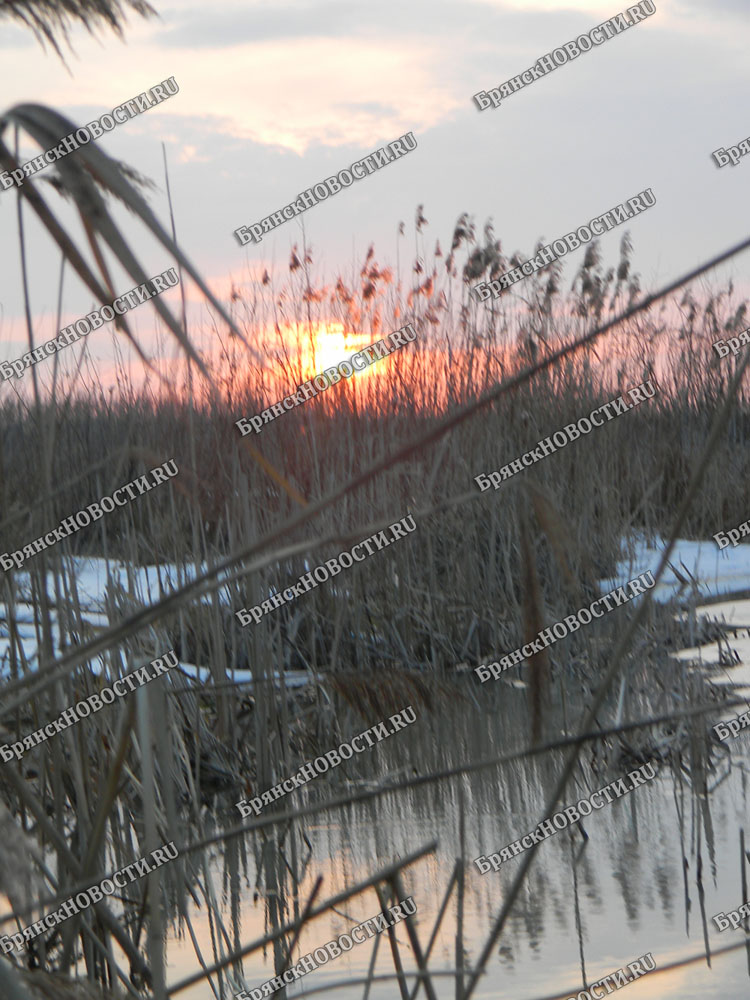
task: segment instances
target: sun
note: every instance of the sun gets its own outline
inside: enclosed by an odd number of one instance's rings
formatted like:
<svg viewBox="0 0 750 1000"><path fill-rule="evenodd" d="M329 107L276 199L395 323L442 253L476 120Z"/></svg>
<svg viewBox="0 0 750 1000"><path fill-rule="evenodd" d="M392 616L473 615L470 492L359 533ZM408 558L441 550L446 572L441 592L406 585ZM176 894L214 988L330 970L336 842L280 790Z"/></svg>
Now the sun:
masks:
<svg viewBox="0 0 750 1000"><path fill-rule="evenodd" d="M372 338L365 334L359 334L345 331L343 324L334 321L313 323L312 337L308 334L300 338L300 352L299 357L304 378L311 378L329 368L334 367L371 343ZM360 378L369 374L370 368L360 371L355 371L352 378Z"/></svg>

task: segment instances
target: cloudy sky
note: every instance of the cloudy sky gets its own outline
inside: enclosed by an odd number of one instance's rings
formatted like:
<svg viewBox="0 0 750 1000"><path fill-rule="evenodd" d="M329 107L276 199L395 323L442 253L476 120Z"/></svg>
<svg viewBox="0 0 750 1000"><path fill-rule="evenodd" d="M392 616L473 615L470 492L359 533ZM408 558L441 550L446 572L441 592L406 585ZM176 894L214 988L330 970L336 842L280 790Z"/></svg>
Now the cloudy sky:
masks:
<svg viewBox="0 0 750 1000"><path fill-rule="evenodd" d="M306 234L327 277L349 268L373 243L381 263L396 263L398 222L406 222L407 242L401 241L401 257L413 250L412 227L416 206L423 203L431 242L449 243L457 216L468 211L480 229L490 217L506 251L531 252L538 237L552 240L650 186L658 204L631 224L634 264L651 289L746 235L750 160L718 170L709 153L750 135L748 104L750 13L746 0L657 0L657 14L517 93L496 109L479 113L470 97L521 72L546 53L627 7L611 0L566 3L561 0L382 0L378 4L263 0L218 0L210 4L153 0L160 17L145 21L131 15L124 40L75 29L66 65L22 28L1 20L2 108L28 101L51 105L82 125L172 75L179 82L179 94L100 139L103 148L157 182L149 198L161 219L168 220L161 143L166 143L178 237L191 258L221 293L268 264L285 262L302 232L298 221L288 222L258 246L239 247L231 232L285 206L296 194L409 130L418 140L418 149L305 213ZM0 355L16 358L23 334L15 192L0 193ZM29 276L34 314L42 325L38 339L49 337L58 294L59 256L29 219ZM73 318L92 305L72 276L66 282L64 312ZM151 275L172 264L157 245L133 235ZM614 262L624 226L602 240L605 257ZM730 270L742 287L747 269L746 254ZM147 327L152 319L142 309L138 322Z"/></svg>

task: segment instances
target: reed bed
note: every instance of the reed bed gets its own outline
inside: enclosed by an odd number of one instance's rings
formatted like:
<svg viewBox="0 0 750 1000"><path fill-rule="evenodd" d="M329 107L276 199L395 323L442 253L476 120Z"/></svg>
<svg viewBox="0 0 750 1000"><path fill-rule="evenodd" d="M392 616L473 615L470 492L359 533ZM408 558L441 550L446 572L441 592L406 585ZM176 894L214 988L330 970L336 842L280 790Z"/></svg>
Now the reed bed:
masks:
<svg viewBox="0 0 750 1000"><path fill-rule="evenodd" d="M170 486L153 491L4 575L0 585L2 743L16 742L123 674L174 648L183 666L0 768L0 888L11 906L0 927L10 934L163 843L177 841L179 858L0 959L0 986L10 999L178 995L193 983L222 1000L244 986L242 956L265 950L277 975L291 963L299 936L316 917L355 900L365 914L405 895L413 866L434 863L435 843L399 845L380 832L366 871L332 895L312 869L307 824L320 813L345 824L357 802L404 802L417 786L430 789L418 808L428 817L449 802L457 815L503 793L530 822L555 809L585 746L592 756L574 775L583 788L633 761L655 760L673 773L686 862L713 844L708 794L726 774L728 754L709 739L708 720L720 696L700 675L665 657L661 639L669 618L648 600L556 645L523 694L500 684L480 700L468 668L513 648L534 628L575 610L613 570L623 539L634 534L701 537L744 519L748 398L739 380L747 360L716 362L710 344L743 329L746 309L730 289L694 298L690 288L644 309L627 234L616 266L604 267L597 243L588 246L570 289L563 291L557 263L487 308L471 299L469 286L517 265L526 255L507 255L488 225L479 237L468 214L459 218L447 252L427 249L428 228L420 205L414 224L415 257L408 276L376 260L374 247L345 273L327 279L304 242L292 249L287 272L245 279L222 304L142 198L142 180L92 144L59 162L52 189L69 194L87 239L80 243L57 222L43 187L28 179L18 196L20 251L26 288L25 210L33 209L69 264L99 303L113 296L105 248L138 283L146 275L109 213L110 201L123 202L204 292L210 305L197 332L154 300L166 344L179 343L188 363L146 349L123 321L116 333L151 358L146 380L133 383L123 362L111 388L72 350L26 376L25 391L0 397L0 550L21 548L88 504L171 457L181 470ZM505 882L502 908L484 945L464 939L464 909L474 890L467 876L467 829L457 821L454 858L432 927L408 918L405 942L389 934L392 995L413 1000L421 988L431 1000L447 976L458 1000L472 996L498 940L514 941L505 927L537 850ZM300 765L409 703L445 729L460 712L489 721L502 712L509 736L494 759L454 764L438 734L422 737L431 750L394 748L329 777L257 820L239 824L232 802L268 788ZM258 438L241 440L233 421L259 412L314 373L321 325L340 324L355 349L410 322L418 342L377 366L379 374L340 385L267 426ZM419 523L416 533L248 629L232 614L409 511ZM651 375L660 387L655 399L527 470L495 493L480 495L472 479L518 458L538 441ZM58 51L72 22L121 31L125 10L151 15L146 2L29 2L3 6ZM44 149L71 125L51 109L18 105L0 117L0 166L16 168L20 129ZM243 937L242 878L249 878L264 906L265 934L248 944ZM165 939L190 938L197 972L167 983ZM455 905L454 968L437 968L431 948ZM554 352L626 311L630 315L592 344L551 362ZM378 982L376 937L362 997ZM198 906L208 921L210 955L195 927ZM41 340L27 300L29 349ZM465 784L479 772L493 776L485 791ZM576 889L588 873L571 852ZM455 733L468 753L475 725ZM527 906L521 917L532 927L540 914ZM10 125L16 132L15 150L1 136Z"/></svg>
<svg viewBox="0 0 750 1000"><path fill-rule="evenodd" d="M226 602L192 612L170 628L182 656L193 662L198 653L223 662L247 667L256 635L272 646L286 666L330 661L334 634L340 635L331 666L451 668L495 657L520 640L522 563L519 513L528 508L543 620L557 621L579 597L594 596L596 580L611 575L624 537L665 535L735 361L717 359L710 343L741 330L744 314L729 292L711 296L700 314L688 296L671 307L674 325L653 309L611 335L600 360L588 353L538 374L483 414L318 515L319 535L347 536L378 518L425 511L411 540L369 560L248 630L240 629ZM529 280L529 301L545 296L557 333L531 335L522 306L501 300L503 316L473 305L467 298L467 272L475 252L468 247L462 275L454 262L420 294L375 279L388 272L367 255L356 297L339 276L329 287L300 284L293 252L287 284L272 292L273 281L250 288L256 324L236 316L247 338L267 338L267 318L280 302L287 310L283 352L261 368L236 349L215 363L214 382L199 398L197 386L130 385L123 369L113 394L94 386L65 398L6 399L0 404L3 426L0 547L8 552L46 532L64 517L172 457L181 470L172 489L158 490L58 545L48 556L105 554L133 565L168 564L181 570L221 560L243 539L259 538L308 503L431 428L446 411L478 399L485 390L578 332L588 330L602 317L600 302L583 302L577 286L604 288L613 271L593 266L577 277L569 294L544 289L539 275ZM369 328L371 339L410 320L419 334L416 343L374 366L375 374L340 384L263 427L262 434L243 439L233 422L259 412L312 374L294 365L307 335L333 313L356 336L378 315L380 329ZM689 513L685 535L699 539L745 519L747 396L742 393ZM472 478L511 462L547 436L652 374L659 389L652 400L544 460L482 496ZM312 566L307 556L277 561L262 572L231 584L231 608L253 605ZM478 495L441 512L427 512L472 491ZM308 536L305 528L284 535L291 545ZM329 545L315 555L319 562L341 548ZM48 461L23 462L28 455L49 456ZM460 317L469 311L468 326L462 334Z"/></svg>
<svg viewBox="0 0 750 1000"><path fill-rule="evenodd" d="M732 359L716 365L710 343L740 330L744 314L728 290L699 309L688 297L621 325L614 350L583 354L533 376L484 413L323 511L312 540L306 526L285 531L282 541L300 552L269 557L257 572L236 571L224 586L125 634L3 718L3 741L19 739L111 680L169 649L207 673L202 683L180 672L68 730L0 773L0 787L24 861L16 874L38 879L31 895L3 882L20 927L28 924L29 902L62 898L175 836L181 846L219 840L230 885L231 926L226 926L206 848L193 850L113 904L113 912L75 920L28 945L27 962L63 976L78 968L108 989L167 997L162 941L171 923L192 936L188 902L203 899L212 925L212 957L195 953L217 996L228 996L242 985L239 872L250 873L265 903L275 969L284 969L290 943L310 918L304 816L254 826L238 840L231 802L269 787L305 761L410 703L429 716L456 701L493 713L508 695L504 684L478 698L467 669L517 646L531 622L552 623L596 595L596 580L612 573L624 537L667 533L718 405L727 400ZM131 384L121 370L115 393L73 381L2 403L0 548L8 552L42 535L64 518L162 461L174 458L181 472L173 481L38 556L3 580L6 690L21 693L44 665L92 641L248 543L265 536L369 465L429 430L449 409L465 405L637 297L626 239L616 281L593 254L564 295L551 277L530 279L527 304L504 299L483 311L466 294L477 267L477 249L460 222L447 263L437 249L431 278L417 260L409 291L368 254L354 292L339 279L313 287L311 255L293 252L285 284L263 279L234 295L234 319L248 340L268 341L269 317L284 307L275 359L260 367L235 346L213 362L211 387L187 373L184 385ZM411 321L419 337L373 377L340 385L267 426L252 443L266 461L258 460L233 422L260 411L311 373L299 366L306 339L333 315L354 335L378 336ZM569 713L597 683L601 662L622 624L615 616L551 648L548 667L518 704L538 743L571 726ZM619 728L650 714L656 704L676 712L718 700L716 691L663 653L669 613L654 609L640 627L626 686L609 702ZM651 759L672 767L698 801L725 764L702 717L600 742L593 766L619 773L628 762ZM693 498L686 533L697 538L744 519L746 394L738 391L733 416L714 447L714 462ZM414 512L417 532L249 628L240 628L232 610L253 605L379 525ZM660 390L652 401L553 455L495 491L480 496L472 476L498 468L651 373ZM555 766L551 758L531 782L506 779L514 813L532 816L541 804L523 789L550 788ZM85 559L97 557L111 568L102 623L85 591ZM457 941L456 997L481 969ZM397 897L400 862L361 886ZM429 995L435 995L423 948L411 928L410 948ZM463 897L465 853L462 846L445 898ZM138 568L159 567L154 592L144 593ZM288 690L285 678L303 670L312 683ZM359 793L345 793L332 812L344 815ZM398 950L393 953L400 993L408 994ZM325 796L313 790L299 796L304 809ZM31 657L27 638L30 611L36 639ZM32 996L32 977L12 981ZM387 772L371 771L370 779L388 785Z"/></svg>

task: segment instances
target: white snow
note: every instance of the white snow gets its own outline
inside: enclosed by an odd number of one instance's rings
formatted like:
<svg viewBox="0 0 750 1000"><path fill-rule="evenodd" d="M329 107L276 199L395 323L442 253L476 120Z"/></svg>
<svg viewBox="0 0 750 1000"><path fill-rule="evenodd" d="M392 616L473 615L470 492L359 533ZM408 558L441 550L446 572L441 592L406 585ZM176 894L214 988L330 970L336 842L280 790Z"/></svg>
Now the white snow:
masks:
<svg viewBox="0 0 750 1000"><path fill-rule="evenodd" d="M88 557L72 557L65 561L67 584L77 596L84 624L94 629L107 628L110 623L107 607L108 594L118 607L122 603L116 596L120 587L134 608L156 600L195 577L195 566L178 567L168 564L133 567L117 561ZM662 603L676 597L681 603L695 604L700 600L750 588L750 543L720 550L714 541L693 541L681 539L677 543L662 581L654 588L653 599ZM733 683L750 684L750 600L729 600L721 603L697 607L696 613L744 626L743 633L731 637L731 645L740 657L741 666L727 668ZM664 543L658 536L651 545L642 537L634 537L619 563L614 576L599 582L600 592L605 593L624 584L647 570L656 570ZM38 653L34 609L31 602L28 573L21 572L16 576L17 596L14 614L19 642L32 669L36 666ZM0 676L8 672L10 649L7 606L0 602ZM703 647L683 650L676 654L680 658L693 659L709 666L719 664L719 646L714 642ZM183 663L184 672L211 686L211 674L206 666ZM285 674L287 686L297 687L310 682L312 676L304 671ZM59 654L58 610L52 603L51 616L54 648ZM233 680L252 683L250 670L234 670ZM218 600L228 605L230 601L229 588L221 587ZM51 572L48 577L48 594L55 595L54 579ZM214 597L207 595L200 599L209 603ZM71 608L67 594L63 599L66 607ZM96 670L101 660L91 664Z"/></svg>
<svg viewBox="0 0 750 1000"><path fill-rule="evenodd" d="M673 598L688 606L695 605L696 618L729 623L737 629L725 631L726 639L684 649L672 654L678 659L694 662L697 668L711 670L713 684L750 686L750 599L733 599L707 604L701 603L706 599L750 589L750 545L744 544L720 550L714 541L694 541L678 539L662 579L653 590L653 600L664 603ZM615 577L598 582L602 593L623 585L647 570L656 571L665 543L658 537L651 546L641 537L631 542L632 556L627 555L618 563ZM681 611L681 617L690 612Z"/></svg>
<svg viewBox="0 0 750 1000"><path fill-rule="evenodd" d="M742 544L720 550L714 541L695 541L678 539L662 579L653 591L653 600L664 603L674 597L684 600L693 596L704 598L750 589L750 544ZM666 543L658 536L652 546L640 536L632 542L633 556L625 555L617 565L615 576L599 582L602 593L617 587L649 570L655 572Z"/></svg>
<svg viewBox="0 0 750 1000"><path fill-rule="evenodd" d="M714 540L697 542L680 539L676 544L663 578L653 590L653 599L663 603L672 598L689 607L693 605L696 618L730 624L732 628L723 631L721 640L683 649L673 654L678 659L694 663L697 668L710 670L713 683L720 685L737 685L750 688L750 599L734 599L703 603L707 599L750 589L750 544L741 544L720 550ZM616 576L600 582L601 591L605 592L648 570L655 571L665 544L660 538L652 545L648 545L643 538L637 538L632 545L633 555L624 558L618 563ZM684 618L691 611L680 611L680 617Z"/></svg>
<svg viewBox="0 0 750 1000"><path fill-rule="evenodd" d="M65 573L63 602L69 620L77 626L77 613L71 610L77 601L80 608L84 637L89 637L91 629L102 630L111 625L107 609L108 595L117 609L115 620L143 605L151 603L195 578L196 570L194 565L182 567L166 564L137 567L120 562L96 557L71 557L64 560ZM14 615L19 645L29 666L33 669L37 666L38 647L34 613L28 573L21 571L16 576L16 599ZM7 604L0 602L0 677L9 672L11 646ZM60 652L60 629L55 597L54 575L50 572L47 579L48 591L52 603L50 613L54 651L57 656ZM211 687L214 681L208 667L188 663L181 663L182 670ZM299 687L310 682L313 676L304 670L284 673L287 687ZM252 673L248 670L234 670L231 675L233 681L252 684ZM219 602L230 605L229 588L225 586L218 589ZM101 668L102 658L92 659L92 668L96 671ZM200 599L207 604L215 598L210 593ZM120 587L126 596L125 607L118 594ZM199 572L204 573L208 567L202 564ZM277 671L274 681L279 685L280 679ZM156 650L154 656L164 651Z"/></svg>

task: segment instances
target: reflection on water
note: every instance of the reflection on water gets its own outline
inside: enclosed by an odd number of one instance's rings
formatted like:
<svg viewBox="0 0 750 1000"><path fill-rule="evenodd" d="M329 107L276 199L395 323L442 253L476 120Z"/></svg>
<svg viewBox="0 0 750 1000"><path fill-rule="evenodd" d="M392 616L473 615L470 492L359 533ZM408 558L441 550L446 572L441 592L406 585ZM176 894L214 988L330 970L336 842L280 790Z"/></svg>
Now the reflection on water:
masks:
<svg viewBox="0 0 750 1000"><path fill-rule="evenodd" d="M684 754L663 762L657 778L583 820L584 831L567 829L543 842L475 996L524 1000L593 982L651 951L658 967L703 949L701 894L712 948L739 941L737 930L718 934L710 915L736 908L743 902L738 834L745 821L747 798L743 740L734 740L731 771L721 751L715 751L719 768L708 775L709 788L726 773L707 801L699 795L706 759L695 749L709 727L709 721L676 723ZM464 806L466 875L463 920L465 963L470 969L481 951L522 858L515 858L496 872L480 875L470 859L498 850L535 828L561 766L562 755L557 752L385 796L277 829L280 843L251 834L215 862L214 881L231 947L252 941L301 911L318 875L324 876L319 903L437 837L437 852L406 870L402 883L417 905L416 928L425 949L460 850L460 801ZM477 707L471 699L455 699L438 712L419 711L416 724L316 781L307 794L320 798L382 778L458 766L520 748L527 744L525 694L504 684ZM705 962L665 975L647 976L629 986L628 998L670 997L697 998L744 995L748 988L747 957L739 951L707 967ZM612 739L586 749L560 806L570 805L632 769L655 752L660 738L629 734L626 743ZM380 910L375 890L371 890L317 918L301 935L295 957L327 943ZM288 988L289 997L368 973L374 944L368 941ZM454 890L430 959L431 970L456 969L457 897ZM273 949L247 957L233 988L251 990L275 975ZM190 938L169 942L169 980L175 982L197 968ZM193 910L193 927L207 962L211 960L211 931L204 910ZM375 962L375 973L394 973L390 942L382 934ZM396 926L398 948L406 969L415 968L405 925ZM371 1000L401 996L397 981L372 985ZM441 999L456 996L455 977L435 978L435 993ZM212 996L207 982L179 994L189 1000ZM364 997L361 984L329 993L344 1000ZM230 802L215 812L230 826L237 822ZM312 801L297 790L284 803ZM564 731L559 721L547 729L551 739ZM352 715L346 731L357 732L361 720ZM294 897L292 872L299 876L298 899Z"/></svg>

